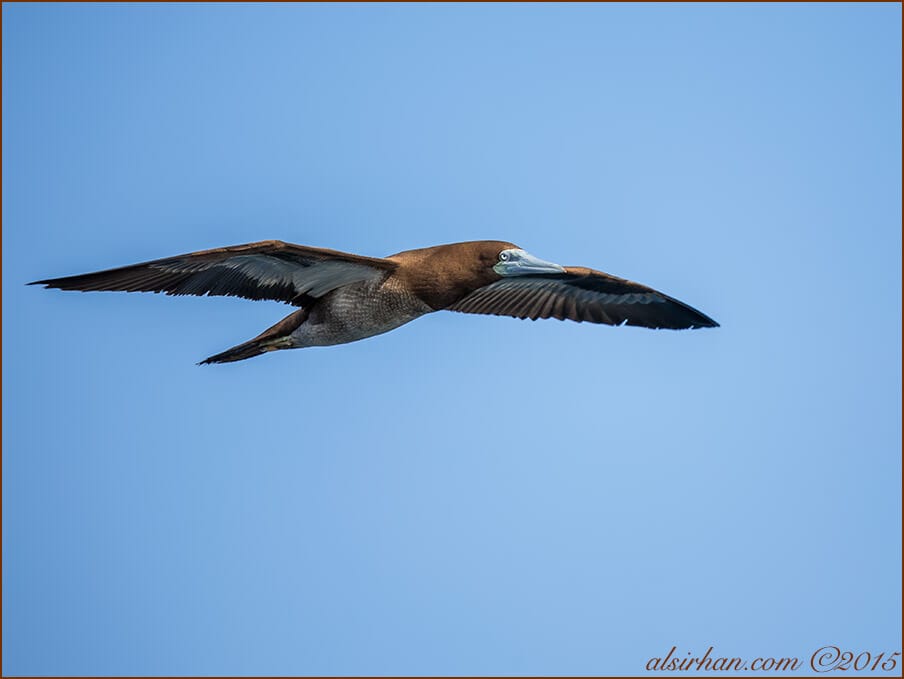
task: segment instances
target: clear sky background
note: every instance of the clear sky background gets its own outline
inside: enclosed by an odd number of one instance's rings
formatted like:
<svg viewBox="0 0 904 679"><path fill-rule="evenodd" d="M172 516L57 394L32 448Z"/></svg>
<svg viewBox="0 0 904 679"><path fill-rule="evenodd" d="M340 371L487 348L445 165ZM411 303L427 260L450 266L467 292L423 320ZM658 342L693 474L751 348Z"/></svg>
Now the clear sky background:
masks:
<svg viewBox="0 0 904 679"><path fill-rule="evenodd" d="M901 5L302 5L3 5L3 670L5 674L636 673L675 644L679 655L796 656L803 660L824 644L876 654L901 650ZM281 352L233 365L197 367L196 361L250 338L291 310L278 302L44 291L25 282L270 237L375 256L464 239L505 239L559 263L590 266L657 287L721 321L720 329L676 332L437 313L383 336L344 346Z"/></svg>

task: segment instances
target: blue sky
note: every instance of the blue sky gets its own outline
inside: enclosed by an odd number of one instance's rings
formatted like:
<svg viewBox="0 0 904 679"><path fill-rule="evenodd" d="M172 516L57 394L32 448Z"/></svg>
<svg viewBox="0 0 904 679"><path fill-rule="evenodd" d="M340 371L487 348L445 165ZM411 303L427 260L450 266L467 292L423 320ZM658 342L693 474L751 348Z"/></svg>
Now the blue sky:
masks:
<svg viewBox="0 0 904 679"><path fill-rule="evenodd" d="M3 674L513 674L635 674L674 645L682 655L808 657L826 643L875 654L901 650L901 5L761 5L28 5L3 5ZM651 285L697 307L723 324L718 330L673 332L438 313L382 336L346 346L282 352L228 366L196 367L196 361L255 335L288 311L278 303L120 294L78 294L24 287L26 282L270 237L375 256L462 239L505 239L551 261L589 266Z"/></svg>

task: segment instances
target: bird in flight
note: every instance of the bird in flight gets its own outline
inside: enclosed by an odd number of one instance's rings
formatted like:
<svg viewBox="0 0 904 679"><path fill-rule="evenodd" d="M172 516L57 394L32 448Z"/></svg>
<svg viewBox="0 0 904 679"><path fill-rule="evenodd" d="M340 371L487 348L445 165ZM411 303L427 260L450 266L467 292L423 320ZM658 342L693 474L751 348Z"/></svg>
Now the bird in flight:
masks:
<svg viewBox="0 0 904 679"><path fill-rule="evenodd" d="M224 363L243 360L276 350L343 344L387 332L425 314L442 310L535 319L552 318L601 324L673 329L718 327L718 323L690 306L646 286L585 267L566 267L537 258L512 243L497 241L471 241L406 251L384 258L375 258L272 240L185 254L114 269L29 283L62 290L163 292L169 295L227 296L284 302L299 308L254 338L203 360L201 364Z"/></svg>

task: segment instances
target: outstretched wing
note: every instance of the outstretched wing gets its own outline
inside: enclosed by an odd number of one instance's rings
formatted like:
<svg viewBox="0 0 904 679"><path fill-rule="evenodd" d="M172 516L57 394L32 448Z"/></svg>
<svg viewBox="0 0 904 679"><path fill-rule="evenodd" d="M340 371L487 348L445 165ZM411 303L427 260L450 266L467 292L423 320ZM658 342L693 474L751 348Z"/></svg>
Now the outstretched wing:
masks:
<svg viewBox="0 0 904 679"><path fill-rule="evenodd" d="M232 296L255 300L267 299L281 301L300 306L341 286L359 281L378 280L395 270L397 264L389 260L365 257L327 249L308 247L273 240L201 251L103 271L61 278L43 280L32 283L65 290L96 291L137 291L162 292L171 295L207 295Z"/></svg>
<svg viewBox="0 0 904 679"><path fill-rule="evenodd" d="M646 286L601 272L581 267L566 267L566 273L560 274L516 276L505 278L480 288L449 308L459 312L510 316L524 319L553 318L616 325L624 324L652 328L680 329L706 327L718 327L718 323L695 309L671 297Z"/></svg>

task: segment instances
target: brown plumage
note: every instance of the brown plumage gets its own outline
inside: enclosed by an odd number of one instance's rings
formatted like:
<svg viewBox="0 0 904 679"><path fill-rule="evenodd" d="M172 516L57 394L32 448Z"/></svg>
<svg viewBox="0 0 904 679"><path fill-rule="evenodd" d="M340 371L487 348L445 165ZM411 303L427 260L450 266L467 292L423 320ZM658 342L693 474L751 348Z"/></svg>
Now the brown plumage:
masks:
<svg viewBox="0 0 904 679"><path fill-rule="evenodd" d="M385 258L374 258L274 241L262 242L202 251L104 271L33 282L53 289L88 291L144 291L178 295L221 295L281 301L301 308L251 340L209 358L201 363L220 363L241 360L275 350L346 343L392 330L426 313L445 309L468 313L512 316L519 318L553 318L596 323L673 329L715 327L719 324L697 310L652 288L584 267L564 267L535 258L511 243L499 241L471 241L402 252Z"/></svg>

